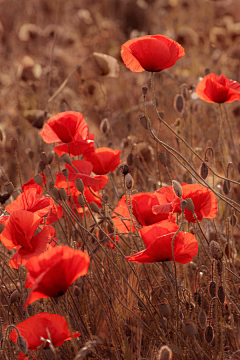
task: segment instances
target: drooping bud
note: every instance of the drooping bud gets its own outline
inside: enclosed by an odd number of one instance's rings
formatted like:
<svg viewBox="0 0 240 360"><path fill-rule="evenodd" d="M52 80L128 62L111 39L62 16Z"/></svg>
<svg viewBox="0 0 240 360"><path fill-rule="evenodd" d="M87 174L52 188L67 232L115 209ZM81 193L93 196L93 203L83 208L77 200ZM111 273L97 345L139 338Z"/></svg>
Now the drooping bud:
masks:
<svg viewBox="0 0 240 360"><path fill-rule="evenodd" d="M125 179L124 177L126 189L130 191L133 187L133 183L134 183L133 179L130 173L128 173L125 177Z"/></svg>
<svg viewBox="0 0 240 360"><path fill-rule="evenodd" d="M66 153L61 156L64 162L68 164L71 164L72 160L72 158Z"/></svg>
<svg viewBox="0 0 240 360"><path fill-rule="evenodd" d="M140 122L142 126L146 129L148 129L148 125L146 124L148 124L148 120L146 116L144 115L143 114L140 118Z"/></svg>
<svg viewBox="0 0 240 360"><path fill-rule="evenodd" d="M43 153L40 153L40 159L45 163L43 164L48 165L49 161L47 156L45 152L41 152Z"/></svg>
<svg viewBox="0 0 240 360"><path fill-rule="evenodd" d="M200 172L199 170L200 176L204 179L206 179L208 175L208 168L203 162L200 167Z"/></svg>
<svg viewBox="0 0 240 360"><path fill-rule="evenodd" d="M51 190L54 198L57 200L61 200L61 195L60 197L59 189L57 187L53 187Z"/></svg>
<svg viewBox="0 0 240 360"><path fill-rule="evenodd" d="M93 212L98 213L100 212L99 208L95 202L91 202L90 201L89 206Z"/></svg>
<svg viewBox="0 0 240 360"><path fill-rule="evenodd" d="M68 196L66 190L64 188L60 188L62 189L59 189L59 193L61 198L61 200L66 201L68 200Z"/></svg>
<svg viewBox="0 0 240 360"><path fill-rule="evenodd" d="M18 336L17 339L17 344L19 349L21 353L26 354L28 353L28 348L26 340L21 336Z"/></svg>
<svg viewBox="0 0 240 360"><path fill-rule="evenodd" d="M82 194L84 191L84 184L82 180L83 179L76 179L75 181L75 185L78 191L80 191Z"/></svg>
<svg viewBox="0 0 240 360"><path fill-rule="evenodd" d="M157 360L172 360L172 351L167 345L163 345L165 346L162 346L157 357Z"/></svg>
<svg viewBox="0 0 240 360"><path fill-rule="evenodd" d="M226 195L228 195L230 191L230 182L228 180L224 180L222 186L223 193Z"/></svg>
<svg viewBox="0 0 240 360"><path fill-rule="evenodd" d="M209 245L209 251L211 255L214 259L219 260L222 258L223 254L219 243L213 240L212 240Z"/></svg>
<svg viewBox="0 0 240 360"><path fill-rule="evenodd" d="M193 213L194 213L194 211L195 207L193 202L191 198L184 199L187 201L187 209Z"/></svg>
<svg viewBox="0 0 240 360"><path fill-rule="evenodd" d="M43 179L41 175L35 175L33 179L36 184L43 187Z"/></svg>
<svg viewBox="0 0 240 360"><path fill-rule="evenodd" d="M195 337L197 333L197 329L195 324L193 323L189 323L191 324L186 324L183 329L185 335L189 337L193 338Z"/></svg>
<svg viewBox="0 0 240 360"><path fill-rule="evenodd" d="M176 196L180 198L182 195L182 189L181 184L177 181L173 180L172 183L172 187L174 192Z"/></svg>
<svg viewBox="0 0 240 360"><path fill-rule="evenodd" d="M142 92L144 97L146 96L148 91L148 87L147 86L143 86L142 88Z"/></svg>
<svg viewBox="0 0 240 360"><path fill-rule="evenodd" d="M12 182L10 182L6 184L5 187L6 192L11 195L12 194L14 190L14 186L13 186Z"/></svg>

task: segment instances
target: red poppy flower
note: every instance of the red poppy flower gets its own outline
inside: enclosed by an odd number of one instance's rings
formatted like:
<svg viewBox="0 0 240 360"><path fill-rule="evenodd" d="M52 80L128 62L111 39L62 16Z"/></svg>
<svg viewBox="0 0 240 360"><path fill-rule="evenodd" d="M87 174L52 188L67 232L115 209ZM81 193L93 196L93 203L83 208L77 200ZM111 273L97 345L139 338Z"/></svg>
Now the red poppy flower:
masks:
<svg viewBox="0 0 240 360"><path fill-rule="evenodd" d="M217 203L217 199L215 195L212 191L205 187L201 185L197 184L188 184L182 183L182 199L191 198L194 204L195 209L194 210L197 217L200 222L204 218L210 218L210 219L215 217L218 209ZM176 196L171 186L165 186L155 192L160 204L166 204L172 208L171 212L181 213L180 199ZM196 222L192 213L186 208L184 212L185 217L188 222ZM153 212L157 215L162 213L162 205L153 206Z"/></svg>
<svg viewBox="0 0 240 360"><path fill-rule="evenodd" d="M148 35L130 40L123 44L121 48L121 56L123 61L127 68L134 72L142 72L144 71L159 72L164 69L167 69L171 67L175 64L177 60L185 55L185 51L183 47L175 41L165 36L161 35Z"/></svg>
<svg viewBox="0 0 240 360"><path fill-rule="evenodd" d="M196 88L196 92L199 98L207 102L212 103L231 103L236 100L240 100L240 84L235 81L229 80L223 75L217 76L216 74L210 73L203 78L199 83Z"/></svg>
<svg viewBox="0 0 240 360"><path fill-rule="evenodd" d="M45 339L46 341L44 348L48 348L50 343L46 340L51 340L51 342L54 347L60 346L66 341L72 339L70 331L68 327L66 319L60 315L44 312L30 317L16 326L19 331L20 335L26 340L29 350L34 351L39 349L37 348L45 342L41 338ZM13 342L17 343L18 334L15 329L10 333L10 338ZM76 338L80 336L80 333L73 332L73 337ZM49 333L51 339L49 339L48 331Z"/></svg>
<svg viewBox="0 0 240 360"><path fill-rule="evenodd" d="M71 156L81 155L83 152L88 150L93 147L93 141L94 135L89 133L89 129L87 124L81 113L72 111L68 111L59 113L54 116L46 122L41 133L43 140L47 143L62 143L54 147L54 151L61 156L64 153L70 153Z"/></svg>
<svg viewBox="0 0 240 360"><path fill-rule="evenodd" d="M165 211L163 211L159 214L155 215L152 210L153 207L160 204L157 198L156 193L142 193L131 195L132 205L132 210L133 216L137 221L140 225L145 226L153 224L168 218L169 213L172 209L172 205L165 208ZM130 229L130 216L127 205L125 196L123 196L114 211L122 216L119 216L114 213L112 215L113 220L116 227L121 233L127 233ZM136 230L132 224L132 231ZM131 208L130 201L129 203L129 208Z"/></svg>
<svg viewBox="0 0 240 360"><path fill-rule="evenodd" d="M36 189L37 193L37 194L41 194L43 190L42 186L36 184L34 180L34 178L31 178L28 182L22 185L22 190L24 191L30 188ZM46 178L45 174L41 174L41 176L43 180L43 186L47 185L46 184Z"/></svg>
<svg viewBox="0 0 240 360"><path fill-rule="evenodd" d="M143 227L140 231L144 242L146 246L146 249L126 258L126 260L135 262L136 263L149 263L165 261L172 261L172 250L171 245L172 239L179 227L175 224L171 222L167 221L162 221L162 222L148 226ZM196 239L193 234L185 232L179 232L176 236L174 240L174 257L176 262L184 264L189 263L198 252L198 243Z"/></svg>
<svg viewBox="0 0 240 360"><path fill-rule="evenodd" d="M79 250L75 250L66 246L58 246L43 253L37 257L32 258L26 263L25 267L27 268L28 272L26 280L25 287L32 287L27 300L24 305L24 308L35 301L41 298L57 297L63 295L74 281L78 278L87 274L90 261L88 254Z"/></svg>
<svg viewBox="0 0 240 360"><path fill-rule="evenodd" d="M83 154L84 159L90 162L93 166L93 172L98 175L104 175L115 170L116 168L121 162L120 156L121 150L113 150L109 148L105 147L101 147L103 148L94 149L96 150L94 151L87 152Z"/></svg>

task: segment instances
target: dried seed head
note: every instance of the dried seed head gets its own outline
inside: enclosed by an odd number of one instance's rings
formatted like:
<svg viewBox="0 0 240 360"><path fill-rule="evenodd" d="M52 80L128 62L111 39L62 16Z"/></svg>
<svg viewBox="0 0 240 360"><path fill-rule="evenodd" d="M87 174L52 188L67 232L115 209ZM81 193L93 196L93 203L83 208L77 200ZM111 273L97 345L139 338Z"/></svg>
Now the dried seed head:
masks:
<svg viewBox="0 0 240 360"><path fill-rule="evenodd" d="M184 330L184 334L189 337L194 338L197 333L197 329L194 323L189 323L191 324L186 324L183 329Z"/></svg>
<svg viewBox="0 0 240 360"><path fill-rule="evenodd" d="M144 97L146 96L148 91L148 87L147 86L143 86L142 88L142 92Z"/></svg>
<svg viewBox="0 0 240 360"><path fill-rule="evenodd" d="M125 179L124 177L126 189L130 191L131 189L132 191L134 181L133 180L133 179L130 173L128 173L125 177Z"/></svg>
<svg viewBox="0 0 240 360"><path fill-rule="evenodd" d="M160 303L159 310L159 311L162 316L167 318L171 316L171 309L169 305L164 303L162 303L161 305Z"/></svg>
<svg viewBox="0 0 240 360"><path fill-rule="evenodd" d="M101 121L100 126L100 130L103 134L107 134L108 133L110 129L110 125L108 120L109 119L105 118Z"/></svg>
<svg viewBox="0 0 240 360"><path fill-rule="evenodd" d="M211 343L213 339L214 335L213 333L213 329L212 326L209 325L209 327L208 325L205 331L205 340L208 342L206 343Z"/></svg>
<svg viewBox="0 0 240 360"><path fill-rule="evenodd" d="M186 200L182 200L181 203L181 210L184 211L186 209L187 205L187 201Z"/></svg>
<svg viewBox="0 0 240 360"><path fill-rule="evenodd" d="M18 144L18 140L15 138L11 138L11 148L15 151L17 148Z"/></svg>
<svg viewBox="0 0 240 360"><path fill-rule="evenodd" d="M158 156L159 159L162 165L163 164L165 167L167 164L167 157L165 153L160 153Z"/></svg>
<svg viewBox="0 0 240 360"><path fill-rule="evenodd" d="M99 208L95 202L90 202L89 205L90 208L93 212L98 213L100 212Z"/></svg>
<svg viewBox="0 0 240 360"><path fill-rule="evenodd" d="M200 176L204 179L206 179L208 175L208 168L203 162L200 167L200 172L199 170Z"/></svg>
<svg viewBox="0 0 240 360"><path fill-rule="evenodd" d="M64 154L61 156L64 162L68 164L71 164L72 160L70 156L69 155L65 153L66 154Z"/></svg>
<svg viewBox="0 0 240 360"><path fill-rule="evenodd" d="M77 297L80 295L81 291L80 287L76 285L75 284L73 291L74 295Z"/></svg>
<svg viewBox="0 0 240 360"><path fill-rule="evenodd" d="M14 192L12 194L13 199L16 200L16 199L21 193L22 192L18 189L14 190Z"/></svg>
<svg viewBox="0 0 240 360"><path fill-rule="evenodd" d="M69 174L68 168L67 170L66 168L62 170L62 174L67 178Z"/></svg>
<svg viewBox="0 0 240 360"><path fill-rule="evenodd" d="M181 184L177 181L173 180L172 183L172 187L174 192L176 196L180 198L182 195L182 189Z"/></svg>
<svg viewBox="0 0 240 360"><path fill-rule="evenodd" d="M185 106L185 101L184 97L181 94L177 94L174 99L174 109L181 114L184 110Z"/></svg>
<svg viewBox="0 0 240 360"><path fill-rule="evenodd" d="M5 187L6 192L11 195L13 193L14 189L14 187L12 183L10 182L6 184Z"/></svg>
<svg viewBox="0 0 240 360"><path fill-rule="evenodd" d="M222 285L221 284L218 288L218 297L221 303L224 304L225 300L225 294L224 289Z"/></svg>
<svg viewBox="0 0 240 360"><path fill-rule="evenodd" d="M84 184L82 180L83 179L76 179L75 181L75 185L78 191L80 191L82 194L84 191Z"/></svg>
<svg viewBox="0 0 240 360"><path fill-rule="evenodd" d="M127 158L127 164L128 166L132 166L133 165L133 161L134 157L132 153L130 153Z"/></svg>
<svg viewBox="0 0 240 360"><path fill-rule="evenodd" d="M85 206L85 202L83 197L80 193L78 196L78 202L80 205L80 206L84 207Z"/></svg>
<svg viewBox="0 0 240 360"><path fill-rule="evenodd" d="M157 357L157 360L171 360L172 358L172 351L168 346L164 345L165 346L162 346Z"/></svg>
<svg viewBox="0 0 240 360"><path fill-rule="evenodd" d="M40 153L40 159L45 163L43 164L48 165L49 161L47 156L45 152L41 152L43 153Z"/></svg>
<svg viewBox="0 0 240 360"><path fill-rule="evenodd" d="M26 354L28 353L28 346L26 341L22 336L18 336L17 339L17 344L21 353Z"/></svg>
<svg viewBox="0 0 240 360"><path fill-rule="evenodd" d="M203 329L206 327L207 321L207 317L205 312L204 311L200 311L198 318L198 322L202 330Z"/></svg>
<svg viewBox="0 0 240 360"><path fill-rule="evenodd" d="M10 303L14 303L18 301L17 300L20 298L20 294L18 290L16 288L12 293L10 297Z"/></svg>
<svg viewBox="0 0 240 360"><path fill-rule="evenodd" d="M39 172L41 172L41 174L44 170L46 166L46 164L42 161L40 161L39 164Z"/></svg>
<svg viewBox="0 0 240 360"><path fill-rule="evenodd" d="M224 194L227 195L229 194L230 190L230 182L228 180L224 180L222 184L222 189Z"/></svg>
<svg viewBox="0 0 240 360"><path fill-rule="evenodd" d="M213 240L212 240L209 245L209 251L211 255L214 259L219 260L222 258L223 254L219 243Z"/></svg>
<svg viewBox="0 0 240 360"><path fill-rule="evenodd" d="M191 198L187 198L186 200L187 204L187 209L193 213L194 213L194 207L195 209L194 204Z"/></svg>
<svg viewBox="0 0 240 360"><path fill-rule="evenodd" d="M52 193L54 198L57 200L61 200L61 195L60 197L59 189L57 187L53 187L51 190Z"/></svg>
<svg viewBox="0 0 240 360"><path fill-rule="evenodd" d="M68 196L66 190L64 188L60 188L62 189L59 189L59 193L61 198L61 200L66 201L68 200Z"/></svg>
<svg viewBox="0 0 240 360"><path fill-rule="evenodd" d="M232 214L231 219L230 217L230 222L231 226L235 226L237 221L235 214Z"/></svg>
<svg viewBox="0 0 240 360"><path fill-rule="evenodd" d="M142 126L146 129L148 129L148 120L146 116L144 115L143 114L140 118L140 122Z"/></svg>
<svg viewBox="0 0 240 360"><path fill-rule="evenodd" d="M37 176L33 176L35 177L33 178L35 183L38 185L43 187L43 179L41 175L35 175Z"/></svg>
<svg viewBox="0 0 240 360"><path fill-rule="evenodd" d="M215 297L216 297L216 283L215 281L211 281L209 285L209 292L212 298Z"/></svg>

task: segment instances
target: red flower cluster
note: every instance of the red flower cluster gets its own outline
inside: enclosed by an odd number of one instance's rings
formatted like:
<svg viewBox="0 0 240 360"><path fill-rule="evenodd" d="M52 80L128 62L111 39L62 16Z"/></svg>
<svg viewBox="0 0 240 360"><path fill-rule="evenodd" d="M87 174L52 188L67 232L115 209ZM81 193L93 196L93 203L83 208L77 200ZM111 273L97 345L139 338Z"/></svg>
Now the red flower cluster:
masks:
<svg viewBox="0 0 240 360"><path fill-rule="evenodd" d="M87 274L90 261L88 254L79 250L75 250L66 246L58 246L45 252L40 255L29 260L25 265L28 271L25 286L32 288L24 305L24 309L30 304L41 298L57 297L63 295L74 281L78 278Z"/></svg>
<svg viewBox="0 0 240 360"><path fill-rule="evenodd" d="M179 58L183 57L185 54L184 48L180 44L173 40L165 36L161 35L147 35L141 37L130 40L123 44L121 48L121 56L123 61L127 68L134 72L141 72L146 71L155 72L159 72L164 69L167 69L173 66Z"/></svg>
<svg viewBox="0 0 240 360"><path fill-rule="evenodd" d="M37 350L39 346L43 345L44 349L49 348L50 340L54 347L61 346L65 341L73 339L72 337L65 318L60 315L52 314L45 312L31 317L20 323L16 326L19 332L20 336L26 340L29 350L33 351ZM18 334L15 329L10 333L10 338L13 342L17 343ZM72 334L74 338L78 337L82 334L74 332Z"/></svg>
<svg viewBox="0 0 240 360"><path fill-rule="evenodd" d="M231 103L236 100L240 100L240 85L238 82L226 79L224 75L217 76L216 74L210 73L203 78L199 83L196 88L196 92L199 98L207 102L212 103Z"/></svg>

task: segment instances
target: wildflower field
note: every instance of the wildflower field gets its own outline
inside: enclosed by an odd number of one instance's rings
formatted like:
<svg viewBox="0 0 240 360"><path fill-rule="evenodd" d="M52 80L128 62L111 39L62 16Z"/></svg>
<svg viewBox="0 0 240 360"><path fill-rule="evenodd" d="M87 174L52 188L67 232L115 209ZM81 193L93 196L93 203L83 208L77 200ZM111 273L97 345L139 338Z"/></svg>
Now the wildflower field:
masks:
<svg viewBox="0 0 240 360"><path fill-rule="evenodd" d="M135 360L208 359L221 360L240 359L240 116L240 0L0 0L0 360L80 360L84 359Z"/></svg>

